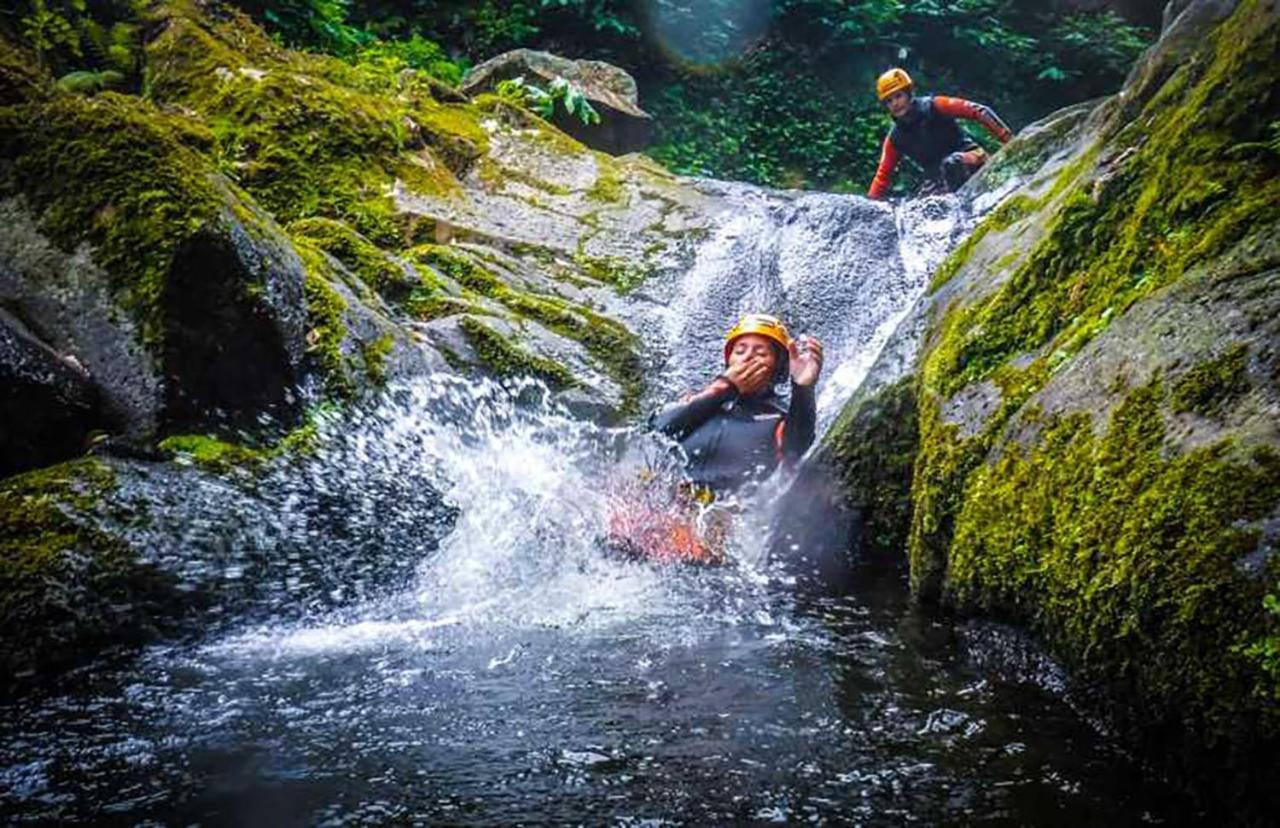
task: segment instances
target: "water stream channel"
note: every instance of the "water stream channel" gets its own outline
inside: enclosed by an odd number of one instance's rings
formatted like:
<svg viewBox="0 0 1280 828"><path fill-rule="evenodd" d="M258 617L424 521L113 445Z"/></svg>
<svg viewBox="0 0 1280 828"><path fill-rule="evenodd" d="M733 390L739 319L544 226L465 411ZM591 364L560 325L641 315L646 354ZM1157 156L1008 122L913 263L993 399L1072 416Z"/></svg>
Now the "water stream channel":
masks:
<svg viewBox="0 0 1280 828"><path fill-rule="evenodd" d="M600 541L621 481L646 471L660 482L678 474L666 445L637 428L603 429L573 418L536 383L429 377L391 389L382 399L326 423L315 455L282 461L249 484L206 477L176 493L164 473L140 474L132 484L162 504L147 527L150 556L181 561L192 577L239 583L252 597L211 621L206 632L89 665L48 690L0 705L0 821L234 825L519 824L566 823L647 825L773 822L836 824L1120 824L1178 822L1179 799L1137 769L1067 703L1060 672L1011 633L930 619L908 608L903 567L894 561L852 561L847 594L804 590L768 532L784 480L753 494L732 541L735 565L719 568L658 567L611 558ZM819 425L826 428L927 282L929 272L970 221L941 199L892 208L842 196L787 196L709 182L737 204L686 271L648 283L624 312L631 324L653 332L650 404L697 384L713 367L723 329L743 310L772 310L829 343ZM1019 669L992 669L991 651L1022 651Z"/></svg>

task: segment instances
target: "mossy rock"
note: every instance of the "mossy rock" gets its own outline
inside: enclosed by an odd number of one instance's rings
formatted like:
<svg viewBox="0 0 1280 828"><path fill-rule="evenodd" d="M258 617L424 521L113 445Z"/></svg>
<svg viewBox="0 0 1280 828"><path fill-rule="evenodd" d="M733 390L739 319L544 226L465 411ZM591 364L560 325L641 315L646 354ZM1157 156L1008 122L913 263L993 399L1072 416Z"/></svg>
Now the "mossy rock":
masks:
<svg viewBox="0 0 1280 828"><path fill-rule="evenodd" d="M455 192L458 186L451 170L465 170L483 149L482 114L468 105L439 103L432 99L429 85L400 88L370 86L339 60L273 48L243 16L236 12L220 23L177 14L148 47L147 90L156 100L180 105L199 113L216 138L221 165L282 223L321 216L342 221L379 246L394 249L401 238L390 190L399 177L438 196Z"/></svg>
<svg viewBox="0 0 1280 828"><path fill-rule="evenodd" d="M165 615L180 598L171 579L138 562L126 541L94 525L93 514L117 485L113 471L98 460L85 458L0 481L0 621L0 662L5 666L6 686L81 661L109 646L128 646L154 634L153 617Z"/></svg>
<svg viewBox="0 0 1280 828"><path fill-rule="evenodd" d="M1271 656L1277 621L1264 611L1264 598L1278 582L1272 521L1280 511L1280 396L1275 389L1275 228L1280 225L1280 156L1251 150L1280 115L1280 22L1267 2L1243 0L1220 26L1174 45L1186 53L1157 77L1135 73L1144 90L1103 104L1089 117L1073 159L1055 159L1052 176L1032 180L936 273L932 324L920 364L917 403L919 446L913 467L910 554L912 591L920 602L1027 623L1042 635L1088 691L1091 706L1171 772L1216 796L1229 789L1265 800L1265 766L1280 740Z"/></svg>
<svg viewBox="0 0 1280 828"><path fill-rule="evenodd" d="M343 222L332 219L314 217L295 221L286 228L292 236L303 238L341 262L367 286L392 301L403 299L422 281L403 264L398 262Z"/></svg>
<svg viewBox="0 0 1280 828"><path fill-rule="evenodd" d="M530 376L542 380L555 390L574 387L578 384L572 373L563 365L555 361L530 352L518 345L491 325L474 316L463 316L458 325L482 364L495 375L502 377Z"/></svg>
<svg viewBox="0 0 1280 828"><path fill-rule="evenodd" d="M218 220L226 201L211 177L215 170L199 150L208 149L208 134L201 135L186 122L133 97L104 93L90 100L68 95L0 110L0 191L5 197L23 195L39 214L41 231L68 250L87 242L94 250L94 260L110 274L124 306L138 317L148 340L158 342L163 334L159 296L178 248L202 228Z"/></svg>
<svg viewBox="0 0 1280 828"><path fill-rule="evenodd" d="M1079 683L1106 688L1108 718L1152 749L1167 749L1182 727L1196 732L1199 748L1240 771L1272 754L1258 745L1280 743L1280 716L1266 703L1280 691L1280 683L1248 654L1250 646L1264 646L1276 625L1263 614L1263 598L1280 577L1280 561L1262 547L1264 525L1280 504L1280 452L1269 446L1240 451L1228 439L1172 458L1166 453L1161 381L1133 390L1112 416L1105 435L1097 436L1089 413L1053 418L1030 449L1007 445L996 463L980 465L966 480L957 511L945 582L946 598L954 606L1029 622L1067 663Z"/></svg>
<svg viewBox="0 0 1280 828"><path fill-rule="evenodd" d="M854 534L849 541L851 546L884 560L900 558L906 549L911 513L912 472L918 447L919 436L916 418L916 377L907 376L888 386L858 397L845 407L824 438L821 453L824 464L830 465L838 476L844 507L854 513Z"/></svg>
<svg viewBox="0 0 1280 828"><path fill-rule="evenodd" d="M145 436L163 422L194 425L215 410L250 423L265 409L287 419L295 414L286 390L297 382L302 349L302 266L270 218L221 177L205 153L213 146L212 135L199 124L133 97L104 93L89 99L63 94L0 110L0 196L16 218L0 236L20 287L16 301L19 311L40 326L55 346L79 357L102 387L113 414L127 430ZM57 260L65 286L51 283L50 256ZM92 259L92 269L76 262L83 250Z"/></svg>
<svg viewBox="0 0 1280 828"><path fill-rule="evenodd" d="M0 31L0 106L7 106L25 102L42 94L49 86L51 80L37 69L38 63L32 54L12 43Z"/></svg>

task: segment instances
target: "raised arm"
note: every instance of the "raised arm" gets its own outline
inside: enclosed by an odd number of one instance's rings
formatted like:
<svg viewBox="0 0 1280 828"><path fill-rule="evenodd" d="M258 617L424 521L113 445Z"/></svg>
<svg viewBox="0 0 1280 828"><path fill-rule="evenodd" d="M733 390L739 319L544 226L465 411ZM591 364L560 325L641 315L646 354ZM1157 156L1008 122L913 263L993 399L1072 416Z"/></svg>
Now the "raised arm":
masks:
<svg viewBox="0 0 1280 828"><path fill-rule="evenodd" d="M965 99L942 96L935 96L933 100L936 111L948 116L974 121L982 125L989 133L1003 144L1008 142L1012 137L1012 130L988 107Z"/></svg>
<svg viewBox="0 0 1280 828"><path fill-rule="evenodd" d="M890 139L887 135L882 146L882 152L878 167L868 192L868 197L872 199L880 199L886 196L892 183L893 173L899 158L898 152Z"/></svg>
<svg viewBox="0 0 1280 828"><path fill-rule="evenodd" d="M679 441L692 432L712 417L724 403L736 397L739 393L731 381L719 378L702 392L686 398L679 403L671 405L654 413L650 419L650 427Z"/></svg>
<svg viewBox="0 0 1280 828"><path fill-rule="evenodd" d="M803 386L792 383L789 409L781 427L779 450L783 458L790 462L795 462L806 452L815 438L816 426L816 394L814 385Z"/></svg>

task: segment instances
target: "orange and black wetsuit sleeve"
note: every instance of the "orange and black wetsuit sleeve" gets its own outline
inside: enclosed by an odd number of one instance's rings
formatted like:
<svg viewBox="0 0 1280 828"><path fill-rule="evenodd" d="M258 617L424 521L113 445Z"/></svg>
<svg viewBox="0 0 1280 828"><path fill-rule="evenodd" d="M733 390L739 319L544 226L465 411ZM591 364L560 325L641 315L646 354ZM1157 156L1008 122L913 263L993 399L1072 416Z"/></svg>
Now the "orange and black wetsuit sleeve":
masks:
<svg viewBox="0 0 1280 828"><path fill-rule="evenodd" d="M884 140L880 162L868 192L868 197L872 199L880 199L887 195L892 182L893 172L899 160L899 154L890 137L886 136Z"/></svg>
<svg viewBox="0 0 1280 828"><path fill-rule="evenodd" d="M1002 143L1007 143L1012 137L1012 131L990 108L964 99L944 96L934 96L933 103L936 111L944 115L978 122L994 137Z"/></svg>

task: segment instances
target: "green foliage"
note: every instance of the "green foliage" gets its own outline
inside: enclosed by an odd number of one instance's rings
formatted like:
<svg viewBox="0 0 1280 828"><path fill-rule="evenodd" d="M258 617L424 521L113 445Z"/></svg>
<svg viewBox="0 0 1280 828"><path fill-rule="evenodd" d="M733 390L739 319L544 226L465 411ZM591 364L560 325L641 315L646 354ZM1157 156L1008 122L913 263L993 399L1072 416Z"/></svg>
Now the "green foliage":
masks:
<svg viewBox="0 0 1280 828"><path fill-rule="evenodd" d="M39 60L44 63L50 53L61 49L77 57L81 55L80 41L78 33L68 18L58 10L48 8L45 0L31 0L29 13L20 20L20 32L27 42L34 49Z"/></svg>
<svg viewBox="0 0 1280 828"><path fill-rule="evenodd" d="M361 28L348 24L347 19L352 0L233 0L236 4L257 18L263 20L282 41L289 45L315 48L332 54L348 55L373 40L372 36Z"/></svg>
<svg viewBox="0 0 1280 828"><path fill-rule="evenodd" d="M1220 411L1225 404L1250 388L1246 371L1248 359L1248 346L1241 343L1228 349L1221 355L1196 366L1181 376L1172 386L1171 393L1173 410L1179 412L1193 411L1205 415L1212 415Z"/></svg>
<svg viewBox="0 0 1280 828"><path fill-rule="evenodd" d="M515 78L501 81L495 90L499 97L509 102L529 106L539 113L543 118L549 120L554 117L557 102L571 116L576 117L586 125L600 123L600 116L585 97L579 88L563 77L554 78L546 89L534 84L526 82L523 75Z"/></svg>
<svg viewBox="0 0 1280 828"><path fill-rule="evenodd" d="M125 75L115 70L92 71L88 70L81 70L68 73L59 78L55 84L60 90L81 94L93 94L108 89L117 89L122 87L126 81Z"/></svg>
<svg viewBox="0 0 1280 828"><path fill-rule="evenodd" d="M101 0L92 4L85 0L27 0L25 11L18 21L17 33L21 41L31 48L41 66L63 75L63 86L70 91L88 93L131 85L136 79L139 68L140 34L146 3L142 0Z"/></svg>
<svg viewBox="0 0 1280 828"><path fill-rule="evenodd" d="M1255 664L1265 678L1259 681L1255 693L1262 698L1280 702L1280 582L1278 582L1275 591L1263 597L1262 605L1269 617L1270 632L1257 639L1237 645L1233 648L1233 652L1250 660Z"/></svg>
<svg viewBox="0 0 1280 828"><path fill-rule="evenodd" d="M351 59L357 66L377 68L387 75L397 74L406 69L418 70L451 85L459 85L463 74L462 66L451 59L439 44L416 33L409 38L402 40L377 40L366 44L352 55Z"/></svg>

